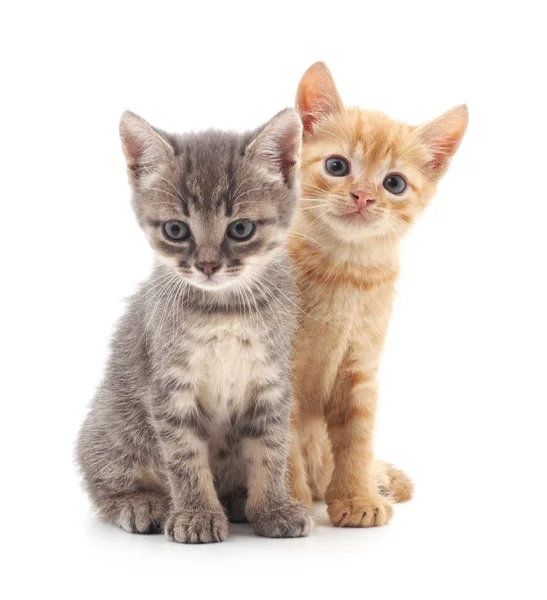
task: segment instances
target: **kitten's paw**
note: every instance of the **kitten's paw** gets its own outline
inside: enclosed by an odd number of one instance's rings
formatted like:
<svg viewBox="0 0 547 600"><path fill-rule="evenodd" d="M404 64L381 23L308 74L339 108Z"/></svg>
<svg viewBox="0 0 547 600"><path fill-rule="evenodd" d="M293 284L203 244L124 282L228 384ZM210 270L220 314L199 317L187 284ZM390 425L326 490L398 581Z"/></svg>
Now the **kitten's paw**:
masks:
<svg viewBox="0 0 547 600"><path fill-rule="evenodd" d="M174 512L169 518L166 525L165 531L168 538L176 542L183 543L212 543L224 541L228 534L228 520L226 516L222 511L214 512L202 512L198 511L188 511Z"/></svg>
<svg viewBox="0 0 547 600"><path fill-rule="evenodd" d="M249 511L248 515L251 526L256 534L264 537L279 538L285 538L302 537L306 536L310 533L313 522L312 518L308 510L302 505L295 503L291 503L275 508L269 508L262 511Z"/></svg>
<svg viewBox="0 0 547 600"><path fill-rule="evenodd" d="M125 530L132 533L159 533L163 530L169 511L169 499L165 496L152 492L135 492L112 497L105 500L99 505L99 513L101 517L116 524Z"/></svg>
<svg viewBox="0 0 547 600"><path fill-rule="evenodd" d="M382 526L389 522L393 513L392 503L387 499L378 494L368 497L358 497L342 500L336 500L328 504L328 512L333 525L337 527L367 527Z"/></svg>

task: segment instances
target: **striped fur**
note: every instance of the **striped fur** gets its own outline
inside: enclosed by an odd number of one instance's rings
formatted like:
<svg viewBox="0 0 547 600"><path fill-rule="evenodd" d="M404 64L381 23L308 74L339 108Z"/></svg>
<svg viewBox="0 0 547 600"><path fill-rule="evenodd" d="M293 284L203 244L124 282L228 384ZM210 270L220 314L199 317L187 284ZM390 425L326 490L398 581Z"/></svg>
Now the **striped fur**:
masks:
<svg viewBox="0 0 547 600"><path fill-rule="evenodd" d="M289 450L289 422L291 402L290 357L295 326L295 303L285 242L297 196L301 126L295 112L283 111L259 131L243 135L215 132L176 137L156 130L131 112L122 117L121 134L133 192L133 207L159 261L150 277L133 296L115 334L106 374L79 436L77 456L90 499L101 516L129 531L143 533L163 531L176 542L200 543L225 540L229 521L249 520L256 534L274 537L296 537L308 534L311 522L307 510L290 498L286 485L286 467ZM244 218L254 220L257 230L251 241L229 240L227 227L232 221ZM162 233L163 222L179 219L190 227L192 237L180 242L169 241ZM220 267L209 279L196 266L200 260L214 261Z"/></svg>
<svg viewBox="0 0 547 600"><path fill-rule="evenodd" d="M460 142L467 124L467 109L460 106L424 126L414 127L393 120L382 113L343 107L330 73L324 63L316 63L305 73L298 90L297 103L304 125L302 168L302 197L290 239L290 256L294 265L301 309L294 361L295 408L293 412L294 437L292 447L291 485L294 497L309 504L313 498L326 500L332 522L338 526L368 527L387 523L392 515L392 501L406 500L412 495L412 484L403 472L373 459L373 431L378 391L377 375L382 348L390 318L395 283L399 272L398 242L429 201ZM326 171L325 160L333 156L343 157L351 167L348 176L334 177ZM408 187L399 195L392 194L381 185L389 173L403 174ZM359 212L355 212L355 190L374 200Z"/></svg>

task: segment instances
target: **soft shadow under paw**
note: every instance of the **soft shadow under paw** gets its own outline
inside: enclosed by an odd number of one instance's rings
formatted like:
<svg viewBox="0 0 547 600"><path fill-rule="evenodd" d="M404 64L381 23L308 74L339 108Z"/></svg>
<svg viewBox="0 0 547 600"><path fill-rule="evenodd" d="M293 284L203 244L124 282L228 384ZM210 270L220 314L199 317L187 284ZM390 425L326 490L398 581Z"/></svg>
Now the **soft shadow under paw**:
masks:
<svg viewBox="0 0 547 600"><path fill-rule="evenodd" d="M168 519L165 530L168 537L175 542L184 543L212 543L224 541L228 534L228 520L225 514L221 511L217 512L182 511L173 513Z"/></svg>
<svg viewBox="0 0 547 600"><path fill-rule="evenodd" d="M387 499L379 495L375 495L370 497L358 497L342 500L336 500L328 504L328 512L333 525L337 527L371 527L384 525L391 519L393 512L391 502Z"/></svg>
<svg viewBox="0 0 547 600"><path fill-rule="evenodd" d="M252 527L256 534L264 537L279 538L287 538L307 536L311 530L313 521L311 516L308 510L299 504L295 503L291 503L277 508L270 508L259 511L249 511L249 519Z"/></svg>

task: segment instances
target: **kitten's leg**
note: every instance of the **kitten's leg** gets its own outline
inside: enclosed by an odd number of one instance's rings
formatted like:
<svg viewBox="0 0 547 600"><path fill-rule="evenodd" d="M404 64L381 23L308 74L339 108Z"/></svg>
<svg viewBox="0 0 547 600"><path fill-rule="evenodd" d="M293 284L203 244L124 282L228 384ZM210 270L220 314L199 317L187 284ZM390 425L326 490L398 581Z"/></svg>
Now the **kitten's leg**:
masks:
<svg viewBox="0 0 547 600"><path fill-rule="evenodd" d="M230 522L237 523L247 522L245 510L248 495L246 471L242 466L242 455L240 442L230 433L210 445L210 463L212 467L216 486L221 503L225 510Z"/></svg>
<svg viewBox="0 0 547 600"><path fill-rule="evenodd" d="M289 423L290 389L272 388L268 384L267 391L257 395L251 407L242 420L240 431L243 447L243 451L248 467L248 497L246 513L253 529L258 535L269 537L299 537L307 535L311 529L312 521L308 511L290 497L286 483L286 472L289 447Z"/></svg>
<svg viewBox="0 0 547 600"><path fill-rule="evenodd" d="M157 447L155 432L147 423L144 412L138 426L133 427L131 423L124 425L122 431L118 430L119 435L124 441L123 445L113 444L110 429L116 428L117 423L109 422L92 412L85 421L79 436L77 448L77 457L88 494L100 517L119 526L132 533L158 533L162 531L170 509L170 501L167 482L164 477L161 456ZM150 451L146 454L140 451L139 443L146 446Z"/></svg>
<svg viewBox="0 0 547 600"><path fill-rule="evenodd" d="M190 390L179 391L164 407L155 411L155 424L159 434L171 490L173 508L165 528L166 535L175 542L190 543L206 543L223 541L228 536L228 521L217 495L209 462L209 449L208 444L209 434L207 418L199 409L199 404Z"/></svg>
<svg viewBox="0 0 547 600"><path fill-rule="evenodd" d="M288 484L293 498L311 508L313 504L312 493L307 478L306 468L303 455L302 442L302 427L300 423L301 419L299 415L295 414L298 409L294 405L290 435L291 433L291 438L290 454L288 465Z"/></svg>
<svg viewBox="0 0 547 600"><path fill-rule="evenodd" d="M372 449L373 439L373 430L377 401L377 392L376 369L360 370L356 367L355 357L349 357L340 370L332 398L327 404L325 413L335 464L333 474L325 496L331 520L335 526L350 527L367 527L383 525L389 521L393 511L391 502L380 494L376 484Z"/></svg>
<svg viewBox="0 0 547 600"><path fill-rule="evenodd" d="M325 492L330 481L333 469L333 460L325 420L323 415L317 415L312 418L309 418L304 428L302 440L303 454L309 483L314 501L320 501L324 500Z"/></svg>
<svg viewBox="0 0 547 600"><path fill-rule="evenodd" d="M165 523L170 507L169 497L165 494L152 491L135 491L106 496L97 500L96 504L98 513L102 518L111 522L132 533L163 533Z"/></svg>

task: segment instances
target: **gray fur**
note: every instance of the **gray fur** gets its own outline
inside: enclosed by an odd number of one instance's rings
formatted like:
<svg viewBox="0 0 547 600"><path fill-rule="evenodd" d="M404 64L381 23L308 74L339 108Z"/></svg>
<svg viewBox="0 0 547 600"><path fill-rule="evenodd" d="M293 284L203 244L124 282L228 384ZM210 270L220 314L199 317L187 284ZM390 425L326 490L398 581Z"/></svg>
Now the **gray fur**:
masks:
<svg viewBox="0 0 547 600"><path fill-rule="evenodd" d="M257 132L242 135L214 131L177 137L154 129L131 112L123 115L120 130L133 192L133 204L137 218L159 259L151 275L132 298L114 336L107 370L81 431L76 452L87 492L99 515L129 531L143 533L163 531L176 542L219 542L227 537L229 520L249 520L257 534L275 537L294 537L308 534L311 521L305 509L291 500L284 484L289 442L290 360L296 308L285 243L298 192L297 172L300 146L300 122L293 111L285 110ZM235 242L226 236L227 224L244 217L257 223L256 235L247 242ZM164 238L161 224L174 219L187 223L192 231L191 240L175 243ZM195 265L203 260L220 264L216 288Z"/></svg>

